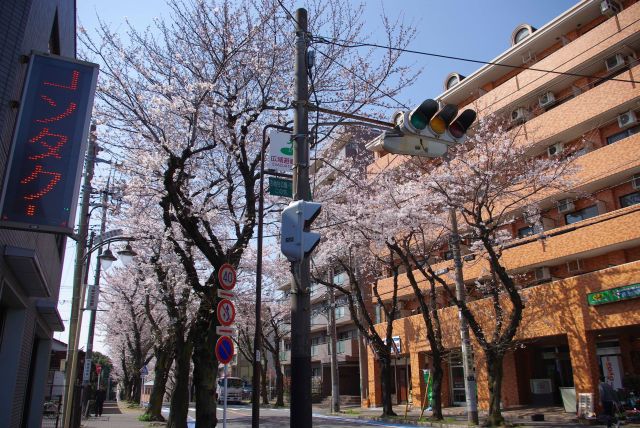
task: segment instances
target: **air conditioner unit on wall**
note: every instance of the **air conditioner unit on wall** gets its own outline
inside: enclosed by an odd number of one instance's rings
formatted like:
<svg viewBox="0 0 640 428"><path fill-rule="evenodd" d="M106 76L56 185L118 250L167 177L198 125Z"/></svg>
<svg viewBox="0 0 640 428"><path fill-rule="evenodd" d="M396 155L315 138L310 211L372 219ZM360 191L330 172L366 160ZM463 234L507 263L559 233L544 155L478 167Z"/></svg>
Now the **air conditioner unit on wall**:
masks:
<svg viewBox="0 0 640 428"><path fill-rule="evenodd" d="M555 156L556 156L562 153L564 149L564 143L560 142L547 147L547 153L550 157Z"/></svg>
<svg viewBox="0 0 640 428"><path fill-rule="evenodd" d="M514 123L518 123L523 122L526 120L526 116L527 112L525 108L524 107L520 107L512 111L511 116L511 122Z"/></svg>
<svg viewBox="0 0 640 428"><path fill-rule="evenodd" d="M573 202L568 199L563 199L558 201L558 211L561 213L566 213L571 212L575 210L575 206Z"/></svg>
<svg viewBox="0 0 640 428"><path fill-rule="evenodd" d="M625 64L624 57L621 53L616 54L616 55L609 57L605 60L606 69L610 72L618 69L624 66Z"/></svg>
<svg viewBox="0 0 640 428"><path fill-rule="evenodd" d="M535 279L538 281L542 281L549 280L551 279L551 275L550 270L548 267L540 267L535 269Z"/></svg>
<svg viewBox="0 0 640 428"><path fill-rule="evenodd" d="M631 110L629 111L619 115L617 118L618 124L620 128L625 128L633 125L637 123L638 122L637 117L634 111Z"/></svg>
<svg viewBox="0 0 640 428"><path fill-rule="evenodd" d="M554 94L551 92L546 92L546 93L540 96L538 100L539 102L539 106L543 108L550 106L554 104L556 100Z"/></svg>
<svg viewBox="0 0 640 428"><path fill-rule="evenodd" d="M613 16L621 11L621 7L619 3L617 1L611 0L602 0L600 3L600 10L602 15L609 16L609 17Z"/></svg>
<svg viewBox="0 0 640 428"><path fill-rule="evenodd" d="M633 176L631 181L633 189L639 190L640 188L640 174L636 174L634 175Z"/></svg>

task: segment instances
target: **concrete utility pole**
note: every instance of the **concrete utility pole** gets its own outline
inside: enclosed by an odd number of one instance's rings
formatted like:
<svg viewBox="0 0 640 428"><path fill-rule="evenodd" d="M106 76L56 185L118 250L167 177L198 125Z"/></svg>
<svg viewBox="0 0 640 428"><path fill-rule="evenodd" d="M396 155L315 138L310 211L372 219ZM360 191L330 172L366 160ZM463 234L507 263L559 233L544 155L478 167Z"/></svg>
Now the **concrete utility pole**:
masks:
<svg viewBox="0 0 640 428"><path fill-rule="evenodd" d="M80 308L84 288L82 283L84 262L86 252L87 234L89 223L89 210L91 191L91 186L98 149L94 133L95 129L92 125L92 132L90 136L86 160L86 166L80 208L80 217L74 270L71 313L70 320L68 345L66 362L64 407L63 422L65 428L71 428L72 405L75 399L74 395L77 376L79 330L82 314Z"/></svg>
<svg viewBox="0 0 640 428"><path fill-rule="evenodd" d="M91 376L91 370L96 318L97 307L99 295L99 288L101 268L101 264L100 255L102 255L102 246L98 251L98 256L96 260L96 267L93 286L93 292L96 297L95 307L90 308L90 317L85 359L85 365L83 383L83 406L87 405L89 398L89 388ZM102 193L101 203L102 209L102 214L100 230L100 236L104 237L106 229L107 206L109 191L109 179L106 188ZM88 269L89 263L89 259L86 262Z"/></svg>
<svg viewBox="0 0 640 428"><path fill-rule="evenodd" d="M471 353L471 347L467 320L459 309L460 328L463 368L465 379L465 391L467 410L468 422L475 425L479 424L477 404L476 387L476 382L473 370L473 361ZM458 231L456 212L454 208L450 208L449 211L451 227L451 235L450 242L455 268L456 296L459 302L464 302L466 298L466 294L464 285L460 247L460 237Z"/></svg>
<svg viewBox="0 0 640 428"><path fill-rule="evenodd" d="M340 403L339 380L337 357L337 341L336 322L335 311L336 307L335 296L335 290L331 287L329 287L329 299L330 303L329 314L329 330L330 342L331 384L332 388L331 403L331 412L336 413L340 412ZM333 281L333 272L330 268L329 273L330 276L329 281Z"/></svg>
<svg viewBox="0 0 640 428"><path fill-rule="evenodd" d="M291 316L291 408L290 427L308 428L312 426L311 385L310 332L310 262L306 256L302 261L292 263ZM311 200L309 177L308 102L309 96L306 57L308 41L308 34L307 11L301 8L296 10L296 46L295 69L294 136L293 153L294 160L293 173L293 186L294 200Z"/></svg>

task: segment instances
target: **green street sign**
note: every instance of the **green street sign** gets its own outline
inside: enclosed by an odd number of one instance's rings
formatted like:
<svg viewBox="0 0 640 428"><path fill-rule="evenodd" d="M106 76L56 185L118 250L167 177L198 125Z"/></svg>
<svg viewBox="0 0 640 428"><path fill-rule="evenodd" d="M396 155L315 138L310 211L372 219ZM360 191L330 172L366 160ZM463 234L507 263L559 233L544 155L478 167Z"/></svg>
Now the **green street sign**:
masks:
<svg viewBox="0 0 640 428"><path fill-rule="evenodd" d="M293 197L293 191L292 180L287 179L283 178L273 177L269 177L269 188L268 190L270 195L276 196L289 197Z"/></svg>
<svg viewBox="0 0 640 428"><path fill-rule="evenodd" d="M588 304L592 306L632 299L640 297L640 283L624 286L587 294Z"/></svg>

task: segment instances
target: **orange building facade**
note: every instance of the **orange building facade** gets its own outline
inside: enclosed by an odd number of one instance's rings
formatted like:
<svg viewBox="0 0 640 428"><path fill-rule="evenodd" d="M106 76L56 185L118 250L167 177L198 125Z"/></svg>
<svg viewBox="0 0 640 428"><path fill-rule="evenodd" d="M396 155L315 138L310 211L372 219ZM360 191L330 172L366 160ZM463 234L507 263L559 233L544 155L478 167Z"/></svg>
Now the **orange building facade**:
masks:
<svg viewBox="0 0 640 428"><path fill-rule="evenodd" d="M452 72L438 101L462 106L471 105L482 115L498 112L511 116L532 156L553 156L569 147L580 151L572 192L548 195L541 201L543 234L528 223L523 213L514 213L515 221L506 227L514 238L513 245L504 251L502 261L509 271L523 278L524 317L517 335L519 346L505 356L502 403L505 408L520 405L562 405L571 394L591 393L596 404L599 379L603 374L615 389L629 389L640 377L640 82L640 3L634 0L618 2L584 0L538 30L523 24L512 33L512 47L491 62L526 67L512 69L488 64L465 79ZM426 392L421 370L430 368L424 322L408 280L402 275L399 284L400 318L394 322L393 331L401 346L395 370L394 390L396 403L408 400L419 407ZM444 365L443 405L464 405L465 398L457 307L444 305L439 311L446 348L451 352ZM368 406L381 405L380 370L372 352L368 354ZM477 346L474 358L480 408L488 408L487 376L482 352ZM471 285L487 271L483 261L466 257L464 263L464 280ZM402 157L381 152L367 170L372 173L402 162ZM433 270L454 269L446 247ZM391 299L392 277L377 282L382 296ZM478 299L469 305L478 309L489 303Z"/></svg>

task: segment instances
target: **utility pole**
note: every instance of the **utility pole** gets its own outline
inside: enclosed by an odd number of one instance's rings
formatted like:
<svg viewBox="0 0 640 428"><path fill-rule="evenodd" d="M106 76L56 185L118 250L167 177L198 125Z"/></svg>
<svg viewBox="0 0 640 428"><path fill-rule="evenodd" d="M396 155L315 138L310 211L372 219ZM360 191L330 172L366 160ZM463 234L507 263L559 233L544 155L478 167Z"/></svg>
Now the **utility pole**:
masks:
<svg viewBox="0 0 640 428"><path fill-rule="evenodd" d="M81 198L78 237L76 244L76 256L74 270L71 313L70 318L68 346L66 361L64 409L63 420L63 428L70 428L72 422L71 418L75 392L75 387L77 376L79 332L82 315L80 307L84 287L82 283L84 262L86 252L87 234L89 223L89 210L91 191L91 182L93 178L96 159L98 151L95 134L95 126L92 126L86 159L86 166Z"/></svg>
<svg viewBox="0 0 640 428"><path fill-rule="evenodd" d="M474 374L470 340L467 320L459 308L460 330L463 366L465 381L465 391L468 422L474 425L479 425L477 404L476 387L476 382ZM460 237L458 231L456 212L454 208L450 208L449 212L451 227L451 235L450 242L455 268L456 297L459 302L465 302L466 296L463 277L461 254L460 253Z"/></svg>
<svg viewBox="0 0 640 428"><path fill-rule="evenodd" d="M330 343L331 383L331 389L332 393L331 400L331 413L338 413L340 410L340 401L339 382L337 356L337 339L335 309L336 309L335 294L333 287L329 287L329 299L330 303L329 312L329 326ZM329 271L329 282L333 281L333 272L331 268Z"/></svg>
<svg viewBox="0 0 640 428"><path fill-rule="evenodd" d="M96 267L93 286L93 290L96 300L94 303L95 307L90 308L90 317L85 359L85 365L83 383L83 405L88 404L89 394L89 388L91 376L92 355L95 330L96 317L99 294L99 288L101 268L101 263L100 256L102 253L102 246L98 251L98 256L96 262ZM106 229L107 206L109 191L109 179L106 188L102 193L101 203L102 209L102 214L100 230L100 236L104 236ZM87 266L89 266L89 260L86 260Z"/></svg>
<svg viewBox="0 0 640 428"><path fill-rule="evenodd" d="M311 384L310 335L310 264L308 256L303 259L292 263L291 315L291 407L290 426L298 428L312 427ZM309 177L308 107L308 83L306 57L308 38L307 10L300 8L296 12L295 96L294 108L293 185L294 200L311 201Z"/></svg>

